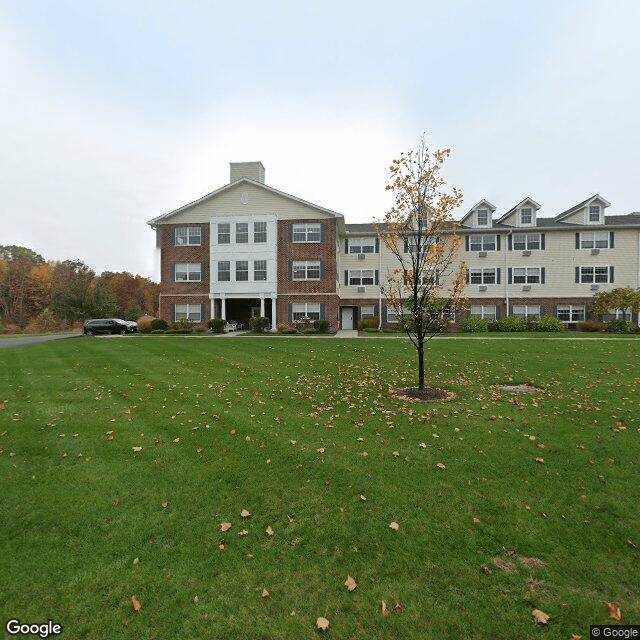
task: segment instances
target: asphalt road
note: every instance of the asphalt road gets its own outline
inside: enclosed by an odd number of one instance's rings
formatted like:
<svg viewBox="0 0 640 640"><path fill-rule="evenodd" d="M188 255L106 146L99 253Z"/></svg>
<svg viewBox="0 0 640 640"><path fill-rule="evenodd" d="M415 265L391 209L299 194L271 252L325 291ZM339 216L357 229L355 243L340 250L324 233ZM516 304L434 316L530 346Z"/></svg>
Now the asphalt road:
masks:
<svg viewBox="0 0 640 640"><path fill-rule="evenodd" d="M83 334L53 334L49 335L32 336L24 335L12 336L0 339L0 348L18 346L42 342L80 337Z"/></svg>

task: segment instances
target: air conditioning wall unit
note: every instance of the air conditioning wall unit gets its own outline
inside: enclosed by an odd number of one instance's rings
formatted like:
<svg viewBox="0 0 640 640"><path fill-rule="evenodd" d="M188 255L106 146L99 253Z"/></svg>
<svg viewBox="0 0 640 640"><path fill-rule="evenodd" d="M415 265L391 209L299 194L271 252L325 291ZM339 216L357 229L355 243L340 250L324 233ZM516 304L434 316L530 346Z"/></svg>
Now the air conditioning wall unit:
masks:
<svg viewBox="0 0 640 640"><path fill-rule="evenodd" d="M481 251L478 253L478 257L482 258L487 257L487 252L485 251Z"/></svg>
<svg viewBox="0 0 640 640"><path fill-rule="evenodd" d="M531 251L529 250L524 250L523 252L522 250L522 255L525 256L529 256L531 255Z"/></svg>
<svg viewBox="0 0 640 640"><path fill-rule="evenodd" d="M590 255L598 255L600 253L600 249L596 248L592 248L590 253L592 254Z"/></svg>
<svg viewBox="0 0 640 640"><path fill-rule="evenodd" d="M597 290L599 289L599 285L597 284L591 284L590 289L593 290Z"/></svg>
<svg viewBox="0 0 640 640"><path fill-rule="evenodd" d="M366 287L364 286L358 286L357 291L359 293L365 293L366 291Z"/></svg>
<svg viewBox="0 0 640 640"><path fill-rule="evenodd" d="M531 286L529 285L523 285L522 290L523 291L529 291L531 290Z"/></svg>
<svg viewBox="0 0 640 640"><path fill-rule="evenodd" d="M487 291L487 286L485 285L480 285L478 288L479 291Z"/></svg>
<svg viewBox="0 0 640 640"><path fill-rule="evenodd" d="M359 253L361 254L358 254L358 260L365 260L366 256L367 255L363 253Z"/></svg>

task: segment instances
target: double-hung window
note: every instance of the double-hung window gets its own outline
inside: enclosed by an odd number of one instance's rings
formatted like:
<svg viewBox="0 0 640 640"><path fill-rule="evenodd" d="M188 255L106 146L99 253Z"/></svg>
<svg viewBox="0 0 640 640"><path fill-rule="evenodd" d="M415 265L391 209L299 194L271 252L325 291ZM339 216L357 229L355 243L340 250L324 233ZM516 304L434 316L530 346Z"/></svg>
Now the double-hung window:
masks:
<svg viewBox="0 0 640 640"><path fill-rule="evenodd" d="M267 243L267 222L254 222L254 233L253 237L254 243Z"/></svg>
<svg viewBox="0 0 640 640"><path fill-rule="evenodd" d="M531 233L523 234L517 233L512 235L512 244L513 250L519 251L520 250L539 250L541 247L541 233Z"/></svg>
<svg viewBox="0 0 640 640"><path fill-rule="evenodd" d="M605 266L583 266L579 268L579 283L605 284L614 281L611 272L612 268Z"/></svg>
<svg viewBox="0 0 640 640"><path fill-rule="evenodd" d="M218 231L217 235L218 239L218 244L230 244L231 233L230 230L230 223L218 223Z"/></svg>
<svg viewBox="0 0 640 640"><path fill-rule="evenodd" d="M248 261L236 261L236 278L235 278L237 282L244 281L248 281L249 270Z"/></svg>
<svg viewBox="0 0 640 640"><path fill-rule="evenodd" d="M536 318L536 319L540 317L540 305L513 305L511 315L522 318Z"/></svg>
<svg viewBox="0 0 640 640"><path fill-rule="evenodd" d="M470 315L485 318L489 320L496 320L496 305L470 305Z"/></svg>
<svg viewBox="0 0 640 640"><path fill-rule="evenodd" d="M174 308L175 321L178 322L184 320L191 322L200 322L202 319L202 305L198 304L176 304Z"/></svg>
<svg viewBox="0 0 640 640"><path fill-rule="evenodd" d="M480 226L486 227L488 224L488 209L478 209L476 215L476 220L477 226L482 227Z"/></svg>
<svg viewBox="0 0 640 640"><path fill-rule="evenodd" d="M218 261L217 265L218 277L218 281L222 282L226 282L230 281L231 269L230 265L231 265L230 261Z"/></svg>
<svg viewBox="0 0 640 640"><path fill-rule="evenodd" d="M293 280L319 280L321 277L321 261L293 261L292 266L291 276Z"/></svg>
<svg viewBox="0 0 640 640"><path fill-rule="evenodd" d="M236 223L235 228L235 240L237 244L243 244L248 243L249 239L249 227L248 223Z"/></svg>
<svg viewBox="0 0 640 640"><path fill-rule="evenodd" d="M532 208L528 207L525 207L520 210L520 223L523 225L528 225L532 224Z"/></svg>
<svg viewBox="0 0 640 640"><path fill-rule="evenodd" d="M306 317L312 320L319 320L321 315L320 311L320 303L291 303L292 320L295 321L300 320Z"/></svg>
<svg viewBox="0 0 640 640"><path fill-rule="evenodd" d="M541 282L541 271L540 267L533 267L519 268L513 268L513 284L536 284Z"/></svg>
<svg viewBox="0 0 640 640"><path fill-rule="evenodd" d="M373 285L374 283L374 270L370 269L364 269L360 270L350 270L348 277L349 285L358 285L356 286Z"/></svg>
<svg viewBox="0 0 640 640"><path fill-rule="evenodd" d="M559 319L564 322L580 322L585 320L585 309L584 305L558 305L556 308L556 314Z"/></svg>
<svg viewBox="0 0 640 640"><path fill-rule="evenodd" d="M254 263L254 281L267 281L267 260L255 260Z"/></svg>
<svg viewBox="0 0 640 640"><path fill-rule="evenodd" d="M606 249L610 248L610 240L611 234L606 231L598 231L594 232L581 232L579 235L579 249Z"/></svg>
<svg viewBox="0 0 640 640"><path fill-rule="evenodd" d="M352 254L371 253L375 253L376 239L372 237L362 237L360 238L355 238L349 239L349 253Z"/></svg>
<svg viewBox="0 0 640 640"><path fill-rule="evenodd" d="M600 223L600 206L596 205L589 205L589 215L588 219L590 223Z"/></svg>
<svg viewBox="0 0 640 640"><path fill-rule="evenodd" d="M493 266L488 268L471 268L469 272L469 282L472 284L484 285L497 283L497 269Z"/></svg>
<svg viewBox="0 0 640 640"><path fill-rule="evenodd" d="M294 223L292 230L292 240L296 243L317 243L321 242L321 223Z"/></svg>
<svg viewBox="0 0 640 640"><path fill-rule="evenodd" d="M186 245L197 246L201 245L202 236L201 235L201 227L180 227L175 229L175 246L181 246Z"/></svg>
<svg viewBox="0 0 640 640"><path fill-rule="evenodd" d="M492 251L496 250L496 234L484 234L482 235L471 235L469 239L469 251Z"/></svg>
<svg viewBox="0 0 640 640"><path fill-rule="evenodd" d="M197 282L201 281L202 269L201 263L177 263L175 266L175 276L174 278L176 282Z"/></svg>
<svg viewBox="0 0 640 640"><path fill-rule="evenodd" d="M372 305L367 305L365 306L361 306L360 309L360 317L361 319L370 318L375 316L375 307Z"/></svg>

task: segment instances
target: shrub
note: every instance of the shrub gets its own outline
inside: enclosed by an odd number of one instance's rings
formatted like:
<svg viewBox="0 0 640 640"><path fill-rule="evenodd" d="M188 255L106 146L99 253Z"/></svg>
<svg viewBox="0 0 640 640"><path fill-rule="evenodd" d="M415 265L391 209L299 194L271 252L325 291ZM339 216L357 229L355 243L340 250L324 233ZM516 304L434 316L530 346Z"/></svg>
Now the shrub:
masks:
<svg viewBox="0 0 640 640"><path fill-rule="evenodd" d="M629 320L621 319L622 318L612 320L606 324L606 331L610 333L618 333L625 334L634 332L635 326L633 322Z"/></svg>
<svg viewBox="0 0 640 640"><path fill-rule="evenodd" d="M160 329L156 329L158 330L149 330L148 333L150 333L154 335L159 334L165 334L166 332L167 331Z"/></svg>
<svg viewBox="0 0 640 640"><path fill-rule="evenodd" d="M377 330L379 325L379 317L369 317L360 320L358 324L358 329L361 330L373 329Z"/></svg>
<svg viewBox="0 0 640 640"><path fill-rule="evenodd" d="M307 328L302 330L302 333L306 335L317 334L319 333L317 329L311 328Z"/></svg>
<svg viewBox="0 0 640 640"><path fill-rule="evenodd" d="M546 332L562 332L565 328L563 322L559 319L555 317L551 316L543 316L533 322L535 331Z"/></svg>
<svg viewBox="0 0 640 640"><path fill-rule="evenodd" d="M378 333L378 329L376 328L365 328L360 330L364 331L362 332L371 333Z"/></svg>
<svg viewBox="0 0 640 640"><path fill-rule="evenodd" d="M265 329L270 323L269 319L267 317L259 316L254 316L250 318L249 323L250 327L257 333L264 333Z"/></svg>
<svg viewBox="0 0 640 640"><path fill-rule="evenodd" d="M329 320L315 320L313 324L314 324L314 328L320 333L327 333L329 330L331 325Z"/></svg>
<svg viewBox="0 0 640 640"><path fill-rule="evenodd" d="M480 333L487 332L489 323L487 319L479 316L468 316L464 321L461 326L461 331L466 332L476 333Z"/></svg>
<svg viewBox="0 0 640 640"><path fill-rule="evenodd" d="M287 325L283 324L278 324L277 327L277 331L281 333L285 332L287 329L288 328Z"/></svg>
<svg viewBox="0 0 640 640"><path fill-rule="evenodd" d="M501 332L525 332L528 328L528 324L526 319L515 316L507 316L498 319L496 322L497 330Z"/></svg>
<svg viewBox="0 0 640 640"><path fill-rule="evenodd" d="M219 318L213 318L208 321L207 326L209 330L213 333L219 334L224 332L224 329L226 325L226 320Z"/></svg>
<svg viewBox="0 0 640 640"><path fill-rule="evenodd" d="M199 326L197 328L196 326L195 332L201 334L205 332L206 331L205 327Z"/></svg>
<svg viewBox="0 0 640 640"><path fill-rule="evenodd" d="M152 332L160 330L164 331L168 328L168 324L165 320L156 318L150 321L150 329Z"/></svg>
<svg viewBox="0 0 640 640"><path fill-rule="evenodd" d="M279 332L283 334L286 335L298 334L297 333L299 332L294 328L292 328L286 327Z"/></svg>
<svg viewBox="0 0 640 640"><path fill-rule="evenodd" d="M587 320L589 321L578 322L577 327L579 331L588 332L595 332L606 331L605 326L603 322L592 320Z"/></svg>

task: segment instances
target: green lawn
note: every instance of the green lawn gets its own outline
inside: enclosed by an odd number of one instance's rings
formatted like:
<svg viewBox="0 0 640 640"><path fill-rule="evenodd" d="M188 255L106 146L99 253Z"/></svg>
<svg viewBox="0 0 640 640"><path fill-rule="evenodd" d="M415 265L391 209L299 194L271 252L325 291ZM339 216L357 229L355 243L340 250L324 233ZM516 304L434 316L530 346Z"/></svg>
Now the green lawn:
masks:
<svg viewBox="0 0 640 640"><path fill-rule="evenodd" d="M439 403L406 403L390 390L415 384L415 352L407 340L371 340L142 337L84 338L0 350L0 559L3 623L13 617L30 624L50 619L64 626L62 638L201 639L389 638L393 639L589 637L589 624L608 623L607 602L620 602L623 623L640 623L639 348L634 340L434 340L426 349L431 385L455 392L455 399ZM539 391L522 396L498 391L497 384L533 384ZM534 608L551 615L548 626L537 626L530 616ZM314 629L320 615L331 622L327 633ZM358 584L352 593L343 585L349 574ZM131 596L139 598L143 609L133 611ZM382 615L382 600L392 613Z"/></svg>

